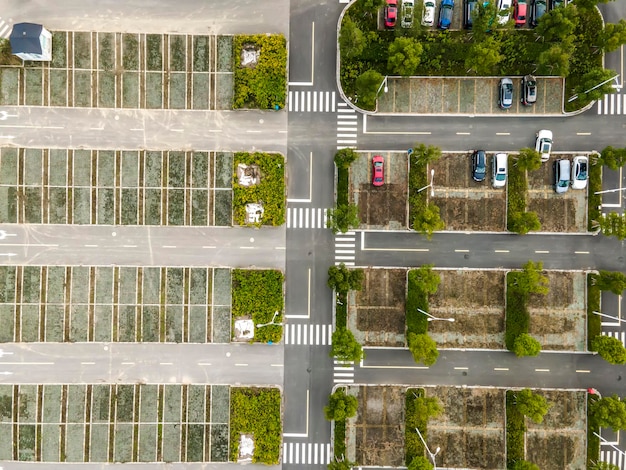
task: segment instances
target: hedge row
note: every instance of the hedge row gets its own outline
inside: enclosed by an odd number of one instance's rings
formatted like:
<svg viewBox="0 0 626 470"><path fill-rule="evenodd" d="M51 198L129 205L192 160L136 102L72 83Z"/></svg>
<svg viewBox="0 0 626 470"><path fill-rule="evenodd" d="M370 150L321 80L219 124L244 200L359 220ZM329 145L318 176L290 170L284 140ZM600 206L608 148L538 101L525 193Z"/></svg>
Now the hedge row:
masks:
<svg viewBox="0 0 626 470"><path fill-rule="evenodd" d="M278 465L282 441L281 398L280 391L275 388L231 388L230 403L230 460L236 462L239 455L239 443L241 434L253 434L254 444L253 463L262 463L270 465Z"/></svg>
<svg viewBox="0 0 626 470"><path fill-rule="evenodd" d="M588 468L592 468L593 465L600 461L600 439L594 433L600 434L600 426L596 423L594 419L588 418L587 429L587 462ZM595 395L587 394L587 410L589 410L590 402L592 400L596 400ZM587 412L589 416L589 411L587 411Z"/></svg>
<svg viewBox="0 0 626 470"><path fill-rule="evenodd" d="M506 442L507 468L511 469L517 460L524 460L525 454L524 438L526 430L525 422L523 414L519 412L515 403L514 391L506 391Z"/></svg>
<svg viewBox="0 0 626 470"><path fill-rule="evenodd" d="M507 289L506 294L505 332L505 344L508 350L513 351L514 343L518 336L524 333L528 333L530 322L530 316L527 309L528 293L519 290L515 285L516 278L523 275L521 272L508 272L506 279L506 285Z"/></svg>
<svg viewBox="0 0 626 470"><path fill-rule="evenodd" d="M334 420L334 443L333 454L336 459L340 459L345 458L346 450L346 420L345 419L341 420Z"/></svg>
<svg viewBox="0 0 626 470"><path fill-rule="evenodd" d="M260 223L250 224L257 226L266 225L279 226L285 223L286 190L285 185L285 159L281 154L235 152L234 165L233 190L233 209L236 224L245 225L246 217L246 203L263 203L264 213ZM245 186L239 185L236 170L239 163L258 166L261 174L259 185Z"/></svg>
<svg viewBox="0 0 626 470"><path fill-rule="evenodd" d="M428 184L427 179L427 164L423 163L423 160L420 161L418 152L413 152L409 158L410 163L409 166L408 191L409 197L409 226L412 226L417 214L423 212L427 206L427 191L416 192L420 189L424 187Z"/></svg>
<svg viewBox="0 0 626 470"><path fill-rule="evenodd" d="M286 40L283 35L271 35L259 34L257 35L239 35L234 37L233 48L234 90L233 108L252 108L265 109L284 108L286 99L287 81L287 57ZM256 65L241 65L241 56L244 48L253 48L260 53Z"/></svg>
<svg viewBox="0 0 626 470"><path fill-rule="evenodd" d="M590 157L588 168L589 175L588 188L588 230L593 231L597 229L597 224L602 214L600 208L602 201L602 194L595 194L595 193L602 190L602 165L598 162L592 163L591 158Z"/></svg>
<svg viewBox="0 0 626 470"><path fill-rule="evenodd" d="M587 305L588 351L594 351L594 348L592 347L593 341L597 336L601 334L601 317L592 312L600 310L600 303L601 291L593 282L594 278L594 274L587 274Z"/></svg>
<svg viewBox="0 0 626 470"><path fill-rule="evenodd" d="M513 156L509 155L508 160L508 177L507 194L507 229L510 231L515 231L515 227L513 226L513 222L523 215L526 211L526 195L528 188L526 170L522 169L515 165L515 161Z"/></svg>
<svg viewBox="0 0 626 470"><path fill-rule="evenodd" d="M336 296L336 329L343 328L347 328L347 293L343 292L344 293L338 292Z"/></svg>
<svg viewBox="0 0 626 470"><path fill-rule="evenodd" d="M337 206L347 206L349 202L348 194L349 178L349 168L337 167Z"/></svg>
<svg viewBox="0 0 626 470"><path fill-rule="evenodd" d="M422 442L418 435L414 430L415 428L419 429L425 439L426 439L428 416L420 416L415 412L418 400L421 400L425 393L424 389L418 389L410 388L406 390L405 399L405 461L407 466L416 457L424 455L425 450Z"/></svg>
<svg viewBox="0 0 626 470"><path fill-rule="evenodd" d="M271 322L275 312L279 312L274 321L279 324L282 320L282 315L284 304L283 290L284 276L279 270L251 270L233 269L232 274L232 314L233 322L240 317L251 316L255 325ZM282 337L282 325L269 325L259 328L255 328L254 340L260 342L279 342Z"/></svg>
<svg viewBox="0 0 626 470"><path fill-rule="evenodd" d="M408 282L407 295L405 305L406 332L407 338L410 333L420 334L424 334L428 332L428 324L427 317L418 311L417 308L429 312L429 294L422 289L418 270L410 270L408 273Z"/></svg>

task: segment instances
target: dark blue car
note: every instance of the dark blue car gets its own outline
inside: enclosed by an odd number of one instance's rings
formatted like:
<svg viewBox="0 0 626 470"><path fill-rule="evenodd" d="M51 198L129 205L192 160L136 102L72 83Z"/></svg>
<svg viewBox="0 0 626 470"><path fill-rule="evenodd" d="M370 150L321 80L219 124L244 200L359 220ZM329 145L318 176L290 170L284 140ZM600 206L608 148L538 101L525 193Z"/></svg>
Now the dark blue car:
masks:
<svg viewBox="0 0 626 470"><path fill-rule="evenodd" d="M454 4L454 0L442 0L441 6L439 12L438 28L443 30L447 30L450 26L452 21Z"/></svg>

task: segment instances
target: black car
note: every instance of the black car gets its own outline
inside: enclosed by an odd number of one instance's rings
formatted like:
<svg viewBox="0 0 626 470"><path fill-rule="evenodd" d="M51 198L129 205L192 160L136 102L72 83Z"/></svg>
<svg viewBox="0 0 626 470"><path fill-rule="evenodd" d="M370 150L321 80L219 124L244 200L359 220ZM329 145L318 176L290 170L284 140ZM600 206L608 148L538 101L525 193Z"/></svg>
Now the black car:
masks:
<svg viewBox="0 0 626 470"><path fill-rule="evenodd" d="M534 0L532 4L531 11L531 18L530 22L531 26L536 27L540 19L546 12L547 7L546 0Z"/></svg>
<svg viewBox="0 0 626 470"><path fill-rule="evenodd" d="M484 150L475 150L472 155L472 175L473 179L477 182L481 182L485 179L486 173L486 155Z"/></svg>
<svg viewBox="0 0 626 470"><path fill-rule="evenodd" d="M473 17L476 13L475 11L478 4L478 0L464 0L463 16L464 26L467 29L471 29L473 24Z"/></svg>
<svg viewBox="0 0 626 470"><path fill-rule="evenodd" d="M522 78L521 83L521 103L527 106L534 105L537 99L537 82L535 77L531 75L527 75Z"/></svg>

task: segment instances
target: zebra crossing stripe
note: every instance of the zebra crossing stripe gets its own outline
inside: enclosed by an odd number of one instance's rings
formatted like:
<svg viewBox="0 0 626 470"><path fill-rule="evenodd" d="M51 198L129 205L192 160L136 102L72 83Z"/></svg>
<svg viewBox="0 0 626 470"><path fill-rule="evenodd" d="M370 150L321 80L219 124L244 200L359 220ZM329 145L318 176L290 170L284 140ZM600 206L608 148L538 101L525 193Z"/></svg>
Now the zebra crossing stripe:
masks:
<svg viewBox="0 0 626 470"><path fill-rule="evenodd" d="M330 345L332 342L332 324L287 324L284 328L284 343L287 345Z"/></svg>
<svg viewBox="0 0 626 470"><path fill-rule="evenodd" d="M327 229L327 208L293 207L288 207L286 220L287 228L302 228L323 229Z"/></svg>
<svg viewBox="0 0 626 470"><path fill-rule="evenodd" d="M335 112L336 106L336 92L324 91L289 91L288 96L288 110L298 112Z"/></svg>
<svg viewBox="0 0 626 470"><path fill-rule="evenodd" d="M283 456L282 463L316 465L328 465L331 460L331 445L328 443L319 443L291 442L287 443L283 442Z"/></svg>

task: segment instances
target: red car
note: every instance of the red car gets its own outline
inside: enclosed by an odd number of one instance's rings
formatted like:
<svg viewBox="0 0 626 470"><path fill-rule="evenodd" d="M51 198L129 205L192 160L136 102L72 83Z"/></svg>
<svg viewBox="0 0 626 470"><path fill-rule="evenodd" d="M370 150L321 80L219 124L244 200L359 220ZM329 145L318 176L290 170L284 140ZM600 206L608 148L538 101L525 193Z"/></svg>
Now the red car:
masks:
<svg viewBox="0 0 626 470"><path fill-rule="evenodd" d="M372 178L372 182L373 186L382 186L384 183L384 158L379 155L375 155L372 160L373 167Z"/></svg>
<svg viewBox="0 0 626 470"><path fill-rule="evenodd" d="M527 4L525 0L514 0L514 15L515 27L521 27L525 26L526 22L527 14Z"/></svg>
<svg viewBox="0 0 626 470"><path fill-rule="evenodd" d="M397 0L387 0L387 4L384 9L385 27L390 28L394 28L396 24L397 16Z"/></svg>

